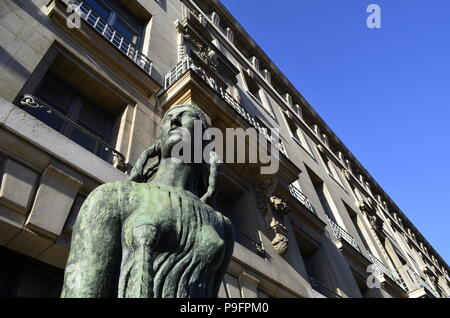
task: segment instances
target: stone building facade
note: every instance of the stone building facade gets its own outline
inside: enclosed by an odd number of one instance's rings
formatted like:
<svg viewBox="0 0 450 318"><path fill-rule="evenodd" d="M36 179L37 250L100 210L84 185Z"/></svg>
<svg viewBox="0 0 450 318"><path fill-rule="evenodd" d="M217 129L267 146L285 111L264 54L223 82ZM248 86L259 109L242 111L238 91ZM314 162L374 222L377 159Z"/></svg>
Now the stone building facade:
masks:
<svg viewBox="0 0 450 318"><path fill-rule="evenodd" d="M60 292L73 224L83 200L98 185L107 182L124 180L140 154L156 140L161 116L171 105L193 102L205 111L211 124L219 129L256 127L278 146L279 171L274 175L260 175L260 163L224 165L222 189L215 206L230 218L235 226L236 240L233 258L220 290L220 297L369 297L390 298L448 297L450 293L449 267L433 248L302 96L218 0L3 0L0 4L0 297L57 297Z"/></svg>

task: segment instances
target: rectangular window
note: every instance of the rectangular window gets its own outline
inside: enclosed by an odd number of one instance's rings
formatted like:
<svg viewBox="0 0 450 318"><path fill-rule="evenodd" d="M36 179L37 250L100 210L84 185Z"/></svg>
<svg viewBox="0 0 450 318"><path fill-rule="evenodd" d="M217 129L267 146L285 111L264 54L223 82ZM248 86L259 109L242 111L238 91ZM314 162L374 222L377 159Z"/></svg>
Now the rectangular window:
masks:
<svg viewBox="0 0 450 318"><path fill-rule="evenodd" d="M250 214L245 190L241 188L231 180L224 176L221 185L220 193L217 197L216 203L214 205L215 208L229 218L233 224L234 230L235 240L242 245L254 252L262 256L262 246Z"/></svg>
<svg viewBox="0 0 450 318"><path fill-rule="evenodd" d="M362 223L361 226L358 222L358 217L357 213L352 210L344 201L343 203L356 230L361 240L367 251L371 251L366 239L361 229Z"/></svg>
<svg viewBox="0 0 450 318"><path fill-rule="evenodd" d="M323 181L313 172L312 172L307 166L306 169L313 185L318 197L322 207L325 213L332 221L336 223L336 219L333 212L333 208L335 211L336 209L327 189Z"/></svg>
<svg viewBox="0 0 450 318"><path fill-rule="evenodd" d="M342 181L340 177L333 161L328 158L321 149L317 149L319 153L326 170L331 177L340 185L343 186L343 185Z"/></svg>
<svg viewBox="0 0 450 318"><path fill-rule="evenodd" d="M61 292L64 272L62 270L36 260L0 247L0 297L5 298L58 298Z"/></svg>
<svg viewBox="0 0 450 318"><path fill-rule="evenodd" d="M301 130L291 117L290 119L287 114L284 114L285 119L290 132L293 139L305 150L312 156L311 150Z"/></svg>
<svg viewBox="0 0 450 318"><path fill-rule="evenodd" d="M250 76L248 72L244 70L240 70L243 75L243 77L244 83L246 87L247 93L252 96L254 100L268 112L269 112L269 114L273 116L271 108L270 108L268 99L263 90L254 78Z"/></svg>
<svg viewBox="0 0 450 318"><path fill-rule="evenodd" d="M336 289L331 287L328 277L328 273L327 264L325 263L321 254L320 247L311 242L305 235L302 235L300 231L295 231L295 238L307 273L307 279L310 283L312 288L326 297L331 298L341 297L336 293Z"/></svg>
<svg viewBox="0 0 450 318"><path fill-rule="evenodd" d="M36 90L35 96L61 112L68 118L75 122L100 139L108 143L111 135L114 118L112 114L107 112L97 104L91 100L85 97L79 92L68 84L61 78L50 71L43 79L41 86ZM26 111L40 120L86 149L104 159L108 158L103 145L81 130L65 122L54 114L45 112L41 109L35 109L25 108Z"/></svg>
<svg viewBox="0 0 450 318"><path fill-rule="evenodd" d="M111 88L104 83L98 80L87 70L67 55L58 50L49 67L41 63L38 67L40 72L45 73L39 81L30 76L30 82L25 85L23 90L18 97L19 99L26 94L33 95L47 105L53 108L56 112L49 111L43 108L34 108L23 105L19 105L22 109L60 133L101 158L111 163L113 159L111 152L106 150L108 144L112 146L107 148L114 148L121 116L128 103Z"/></svg>

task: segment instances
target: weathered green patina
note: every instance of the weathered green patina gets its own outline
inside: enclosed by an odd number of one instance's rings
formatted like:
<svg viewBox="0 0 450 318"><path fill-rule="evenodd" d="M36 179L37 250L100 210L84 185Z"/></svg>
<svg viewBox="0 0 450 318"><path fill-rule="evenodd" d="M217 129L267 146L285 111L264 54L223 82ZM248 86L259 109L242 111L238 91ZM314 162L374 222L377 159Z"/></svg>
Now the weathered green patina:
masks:
<svg viewBox="0 0 450 318"><path fill-rule="evenodd" d="M206 204L216 192L220 173L218 161L212 152L210 162L191 163L172 157L172 149L176 144L189 138L189 145L194 144L194 122L201 119L203 129L208 126L200 109L192 105L179 105L170 109L162 119L160 140L142 154L131 173L130 181L104 184L92 191L81 208L74 228L70 252L65 272L64 284L61 297L159 297L216 297L221 282L232 255L234 242L232 224L227 218Z"/></svg>

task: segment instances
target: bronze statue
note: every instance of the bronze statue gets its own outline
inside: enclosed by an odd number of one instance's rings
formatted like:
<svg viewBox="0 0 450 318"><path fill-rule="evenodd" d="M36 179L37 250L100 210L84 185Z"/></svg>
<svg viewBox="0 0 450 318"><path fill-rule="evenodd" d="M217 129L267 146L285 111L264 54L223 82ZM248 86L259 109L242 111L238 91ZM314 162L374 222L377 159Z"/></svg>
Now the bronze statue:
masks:
<svg viewBox="0 0 450 318"><path fill-rule="evenodd" d="M219 287L231 258L234 244L232 225L228 218L213 209L206 203L217 191L220 165L211 152L211 162L193 163L184 162L171 156L172 148L185 137L181 130L186 129L194 139L194 120L201 120L203 130L208 127L202 110L192 105L177 105L168 110L162 119L160 139L141 155L131 173L130 181L103 184L92 191L83 204L74 227L70 252L66 267L63 289L61 297L117 297L121 298L200 297L217 297ZM157 159L150 163L151 158Z"/></svg>

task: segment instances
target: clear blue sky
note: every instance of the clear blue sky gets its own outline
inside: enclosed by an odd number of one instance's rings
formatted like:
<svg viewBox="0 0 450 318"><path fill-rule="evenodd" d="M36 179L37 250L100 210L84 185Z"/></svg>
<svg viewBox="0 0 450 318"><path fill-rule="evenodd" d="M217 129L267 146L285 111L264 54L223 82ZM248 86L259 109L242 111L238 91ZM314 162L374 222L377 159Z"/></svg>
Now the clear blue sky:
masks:
<svg viewBox="0 0 450 318"><path fill-rule="evenodd" d="M280 1L258 0L221 0L227 8L340 138L433 246L446 262L450 264L450 216L449 212L450 186L450 124L450 0L292 0ZM382 29L368 29L366 25L366 8L371 2L380 5Z"/></svg>

